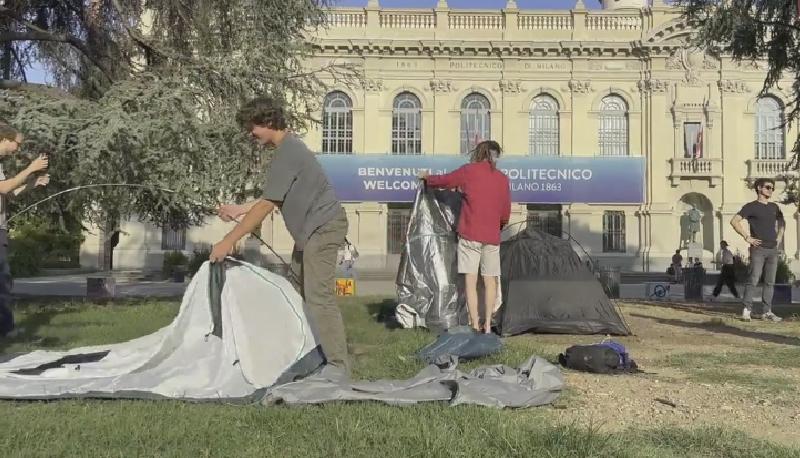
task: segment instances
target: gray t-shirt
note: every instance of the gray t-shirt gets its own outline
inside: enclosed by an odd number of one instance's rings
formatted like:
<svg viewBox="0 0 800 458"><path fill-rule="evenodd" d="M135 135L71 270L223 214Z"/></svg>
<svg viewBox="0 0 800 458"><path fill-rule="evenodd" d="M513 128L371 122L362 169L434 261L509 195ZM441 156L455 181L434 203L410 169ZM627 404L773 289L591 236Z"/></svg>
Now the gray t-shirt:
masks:
<svg viewBox="0 0 800 458"><path fill-rule="evenodd" d="M290 133L284 139L275 151L266 174L262 197L264 199L279 203L286 226L295 241L296 249L301 250L316 229L343 213L343 208L335 195L334 191L313 152L295 135Z"/></svg>
<svg viewBox="0 0 800 458"><path fill-rule="evenodd" d="M761 247L773 249L777 247L777 232L776 223L785 219L778 205L773 202L763 203L757 201L753 201L743 206L738 214L748 221L751 236L762 241Z"/></svg>

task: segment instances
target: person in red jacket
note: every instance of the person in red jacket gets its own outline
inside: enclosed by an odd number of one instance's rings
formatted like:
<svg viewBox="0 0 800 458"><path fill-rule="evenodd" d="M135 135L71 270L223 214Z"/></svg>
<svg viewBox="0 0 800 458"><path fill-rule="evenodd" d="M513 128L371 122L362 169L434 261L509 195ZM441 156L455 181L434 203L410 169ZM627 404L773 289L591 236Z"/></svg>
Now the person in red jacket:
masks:
<svg viewBox="0 0 800 458"><path fill-rule="evenodd" d="M420 174L420 178L426 180L428 186L439 188L458 189L462 194L462 205L457 230L459 236L458 257L458 272L465 275L466 293L470 324L477 332L491 333L491 320L497 296L497 280L500 275L500 258L499 249L502 228L509 223L511 202L508 176L496 168L496 161L501 153L501 146L496 141L483 141L477 145L471 156L471 162L450 173L442 175L429 175L427 171ZM483 279L486 307L483 326L481 326L478 309L478 294L477 285L479 272Z"/></svg>

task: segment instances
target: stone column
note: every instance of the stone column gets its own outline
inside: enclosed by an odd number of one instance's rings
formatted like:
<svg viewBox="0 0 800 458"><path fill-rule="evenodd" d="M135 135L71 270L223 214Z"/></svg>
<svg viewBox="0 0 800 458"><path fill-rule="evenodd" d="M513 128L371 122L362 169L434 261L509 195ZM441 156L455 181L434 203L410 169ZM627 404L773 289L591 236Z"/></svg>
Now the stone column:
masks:
<svg viewBox="0 0 800 458"><path fill-rule="evenodd" d="M577 41L587 39L586 23L586 19L588 12L583 1L584 0L577 0L575 7L571 12L573 24L573 29L572 40Z"/></svg>
<svg viewBox="0 0 800 458"><path fill-rule="evenodd" d="M503 40L514 40L518 32L518 23L519 11L516 2L513 0L509 0L503 12L505 19L505 27L503 33Z"/></svg>

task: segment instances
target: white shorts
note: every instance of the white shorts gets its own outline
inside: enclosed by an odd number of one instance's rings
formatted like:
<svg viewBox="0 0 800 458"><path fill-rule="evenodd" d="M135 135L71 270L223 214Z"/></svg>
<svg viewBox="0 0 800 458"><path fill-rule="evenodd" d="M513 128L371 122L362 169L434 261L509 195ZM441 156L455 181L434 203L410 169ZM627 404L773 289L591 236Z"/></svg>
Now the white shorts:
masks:
<svg viewBox="0 0 800 458"><path fill-rule="evenodd" d="M492 245L463 239L459 239L458 250L458 273L463 274L480 274L484 276L500 276L501 272L500 263L500 254L498 245Z"/></svg>

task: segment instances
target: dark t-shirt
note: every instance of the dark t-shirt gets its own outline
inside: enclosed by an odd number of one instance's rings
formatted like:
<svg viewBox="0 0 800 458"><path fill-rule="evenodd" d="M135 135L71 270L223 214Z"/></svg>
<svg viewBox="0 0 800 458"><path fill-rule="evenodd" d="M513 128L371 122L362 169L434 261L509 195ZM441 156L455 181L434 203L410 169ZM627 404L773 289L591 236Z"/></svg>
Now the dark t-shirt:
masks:
<svg viewBox="0 0 800 458"><path fill-rule="evenodd" d="M784 218L779 206L773 202L761 203L757 201L753 201L743 206L738 214L748 221L751 237L758 239L762 241L761 247L768 248L777 248L777 230L776 225L777 221L783 222Z"/></svg>

